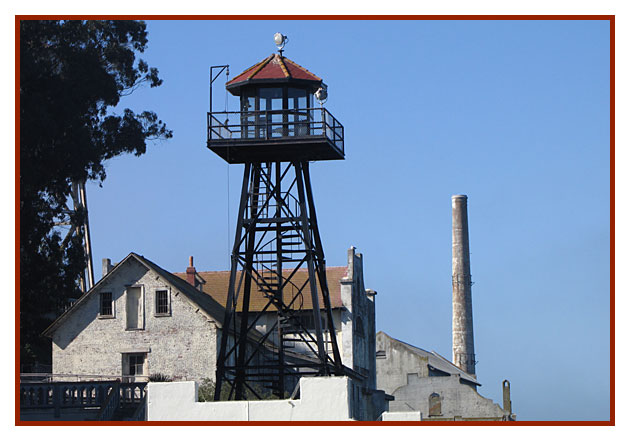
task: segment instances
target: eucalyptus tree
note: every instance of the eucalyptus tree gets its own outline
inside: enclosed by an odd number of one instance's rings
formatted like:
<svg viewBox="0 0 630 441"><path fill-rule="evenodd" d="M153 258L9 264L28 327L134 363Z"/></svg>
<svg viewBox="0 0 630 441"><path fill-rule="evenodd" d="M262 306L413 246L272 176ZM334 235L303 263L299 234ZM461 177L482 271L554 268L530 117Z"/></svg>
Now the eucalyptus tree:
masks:
<svg viewBox="0 0 630 441"><path fill-rule="evenodd" d="M63 216L73 181L94 180L101 182L106 178L104 161L125 153L139 156L146 153L148 141L173 137L172 133L153 111L119 110L120 99L142 86L156 87L162 84L157 70L139 57L148 45L146 25L143 21L121 20L21 20L19 37L19 119L20 279L20 330L21 362L26 363L36 360L47 362L50 357L50 343L40 337L40 333L62 309L68 298L79 297L78 275L85 269L86 261L81 244L77 238L64 242L59 231L54 228L55 222ZM82 213L73 214L78 222Z"/></svg>

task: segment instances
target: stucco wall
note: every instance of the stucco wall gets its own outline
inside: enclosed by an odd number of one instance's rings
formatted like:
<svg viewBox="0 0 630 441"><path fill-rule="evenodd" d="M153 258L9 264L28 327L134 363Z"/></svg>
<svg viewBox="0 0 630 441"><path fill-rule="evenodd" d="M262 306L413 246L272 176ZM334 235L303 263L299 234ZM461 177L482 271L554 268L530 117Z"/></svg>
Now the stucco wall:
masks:
<svg viewBox="0 0 630 441"><path fill-rule="evenodd" d="M53 333L53 372L57 374L70 374L121 375L123 353L147 353L145 375L161 373L177 379L191 379L214 378L216 366L216 327L214 321L175 289L170 286L155 273L133 259L129 259L118 269L110 275L99 292L112 292L114 311L114 318L99 318L100 296L96 292L79 305ZM142 306L144 313L144 330L126 330L126 289L128 285L141 286L143 291ZM171 316L155 317L155 292L159 289L167 289L170 296Z"/></svg>
<svg viewBox="0 0 630 441"><path fill-rule="evenodd" d="M419 411L426 420L429 415L429 396L434 393L439 394L441 405L441 416L446 417L503 417L503 411L500 407L489 399L483 397L471 387L460 383L458 376L445 376L443 377L434 377L418 378L405 385L398 388L394 391L395 401L390 402L389 407L391 412Z"/></svg>
<svg viewBox="0 0 630 441"><path fill-rule="evenodd" d="M376 337L376 351L382 351L386 354L386 358L376 358L377 384L377 388L383 390L388 394L393 395L395 390L401 386L407 384L407 375L416 373L419 377L428 377L428 357L424 357L409 351L399 342L394 339L389 338L381 332Z"/></svg>
<svg viewBox="0 0 630 441"><path fill-rule="evenodd" d="M470 417L474 418L491 417L502 417L504 413L500 406L479 394L474 387L460 382L460 376L456 374L441 376L431 376L429 370L429 358L410 351L405 345L381 332L377 336L376 348L382 355L376 359L377 369L377 387L394 396L396 400L389 402L389 411L394 412L420 412L424 420L429 417L429 398L431 394L438 394L441 406L441 416L450 418L457 417ZM394 419L398 416L388 416Z"/></svg>
<svg viewBox="0 0 630 441"><path fill-rule="evenodd" d="M152 383L148 384L147 421L335 421L352 419L349 390L352 382L346 377L306 377L300 379L300 400L242 401L197 403L197 386L195 382Z"/></svg>

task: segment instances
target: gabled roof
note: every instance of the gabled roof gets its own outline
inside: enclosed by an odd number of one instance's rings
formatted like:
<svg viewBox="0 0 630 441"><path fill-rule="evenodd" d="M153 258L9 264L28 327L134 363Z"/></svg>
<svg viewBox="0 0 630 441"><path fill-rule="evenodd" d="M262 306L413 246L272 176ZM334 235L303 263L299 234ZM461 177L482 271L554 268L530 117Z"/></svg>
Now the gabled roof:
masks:
<svg viewBox="0 0 630 441"><path fill-rule="evenodd" d="M60 325L84 303L88 297L99 291L115 273L119 272L122 267L130 260L135 260L148 269L157 273L161 278L186 297L194 304L215 320L220 327L224 317L224 308L211 297L202 293L178 277L175 276L144 257L132 252L131 252L96 284L95 283L94 287L84 294L68 309L62 314L47 328L42 333L42 335L51 337L54 330Z"/></svg>
<svg viewBox="0 0 630 441"><path fill-rule="evenodd" d="M260 83L281 81L282 82L292 82L313 83L313 87L317 89L323 80L317 76L293 61L276 53L274 53L258 63L250 67L226 83L226 88L233 94L238 95L241 86L252 83Z"/></svg>
<svg viewBox="0 0 630 441"><path fill-rule="evenodd" d="M205 271L196 273L204 282L201 288L206 295L212 298L222 306L226 305L229 285L230 271ZM326 276L332 308L339 308L343 307L341 296L340 280L347 275L347 267L326 267ZM308 278L308 270L299 268L291 278L293 285L287 287L284 291L284 303L289 303L298 287L302 287ZM252 284L249 309L252 312L259 312L267 305L268 301L260 291ZM302 295L294 304L295 309L312 310L312 301L309 283L302 289ZM242 283L237 308L238 312L242 311L243 288ZM324 307L323 298L318 284L318 298L320 309ZM180 278L186 281L187 273L173 273ZM286 268L283 272L284 277L288 277L293 270ZM240 280L240 271L236 280Z"/></svg>
<svg viewBox="0 0 630 441"><path fill-rule="evenodd" d="M429 367L451 375L459 375L461 379L476 384L474 385L482 386L477 380L476 377L465 372L442 356L433 351L430 352L401 341L390 336L383 331L379 331L378 334L384 334L388 339L394 340L402 345L411 352L423 357L427 357Z"/></svg>

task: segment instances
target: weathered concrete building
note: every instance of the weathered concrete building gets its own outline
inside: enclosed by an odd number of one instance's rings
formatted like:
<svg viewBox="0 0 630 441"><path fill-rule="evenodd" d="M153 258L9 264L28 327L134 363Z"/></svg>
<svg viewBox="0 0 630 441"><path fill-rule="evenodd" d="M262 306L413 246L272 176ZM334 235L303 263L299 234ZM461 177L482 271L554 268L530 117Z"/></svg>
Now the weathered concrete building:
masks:
<svg viewBox="0 0 630 441"><path fill-rule="evenodd" d="M393 338L383 332L378 332L376 339L377 388L395 397L389 404L390 412L418 412L418 416L424 420L460 419L473 420L499 420L510 419L511 408L506 411L489 399L483 397L475 390L480 384L473 375L467 373L437 353L426 351Z"/></svg>

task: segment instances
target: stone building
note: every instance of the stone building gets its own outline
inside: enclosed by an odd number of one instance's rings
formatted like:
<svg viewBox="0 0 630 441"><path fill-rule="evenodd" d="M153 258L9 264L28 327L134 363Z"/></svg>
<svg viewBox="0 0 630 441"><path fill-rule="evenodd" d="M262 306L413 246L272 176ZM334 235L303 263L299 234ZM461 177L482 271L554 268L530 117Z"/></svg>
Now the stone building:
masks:
<svg viewBox="0 0 630 441"><path fill-rule="evenodd" d="M191 379L214 378L217 341L223 315L223 307L210 297L201 293L186 283L142 256L132 253L103 276L101 280L49 326L44 332L52 341L53 375L69 374L80 375L126 376L144 381L150 374L163 374L178 379ZM106 264L104 271L109 269Z"/></svg>
<svg viewBox="0 0 630 441"><path fill-rule="evenodd" d="M396 398L388 404L390 412L416 412L421 420L461 419L466 420L507 420L516 418L511 413L511 405L509 401L509 384L504 384L504 392L507 387L507 398L504 393L504 409L492 401L480 395L475 388L480 385L475 376L467 373L437 353L426 351L391 337L383 332L379 332L376 337L377 387Z"/></svg>
<svg viewBox="0 0 630 441"><path fill-rule="evenodd" d="M170 273L144 257L132 253L112 268L107 258L103 263L104 277L46 329L43 334L52 339L53 355L53 375L110 376L145 379L151 374L164 374L176 380L198 380L215 377L217 354L229 278L228 271L197 272L191 262L186 273ZM376 388L374 291L364 289L362 255L349 248L347 266L326 268L338 343L344 364L363 376L365 380L352 383L368 392ZM264 315L252 333L252 346L268 325ZM308 287L304 292L304 301L301 307L305 312L311 308ZM250 306L255 308L257 303L253 298ZM300 347L296 344L295 353L300 354Z"/></svg>

